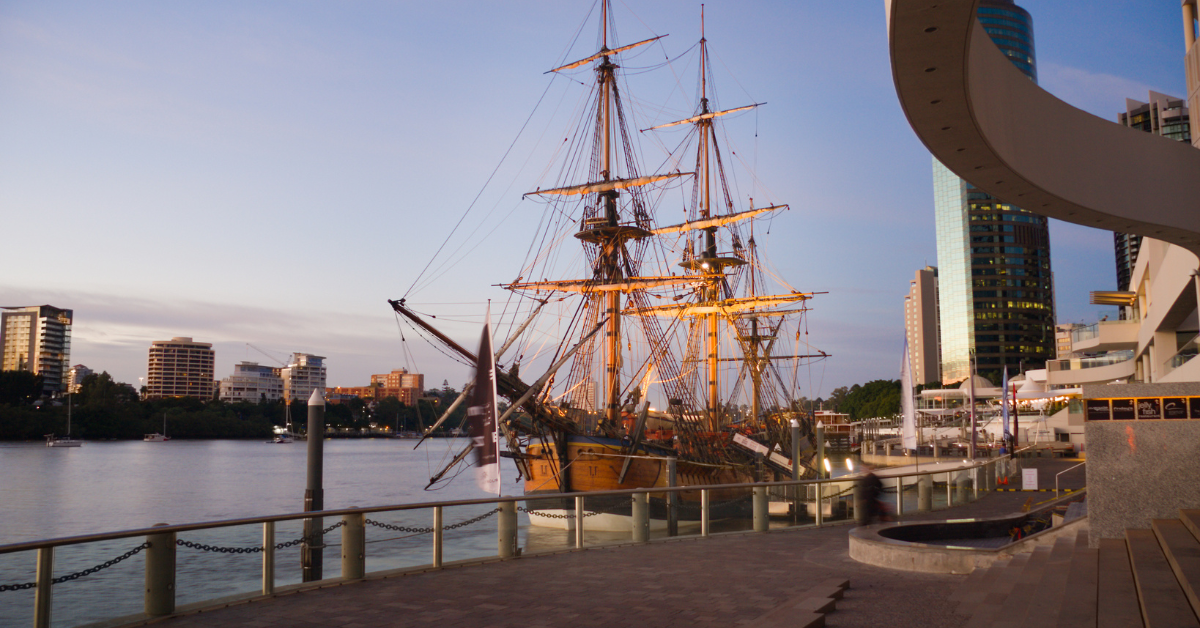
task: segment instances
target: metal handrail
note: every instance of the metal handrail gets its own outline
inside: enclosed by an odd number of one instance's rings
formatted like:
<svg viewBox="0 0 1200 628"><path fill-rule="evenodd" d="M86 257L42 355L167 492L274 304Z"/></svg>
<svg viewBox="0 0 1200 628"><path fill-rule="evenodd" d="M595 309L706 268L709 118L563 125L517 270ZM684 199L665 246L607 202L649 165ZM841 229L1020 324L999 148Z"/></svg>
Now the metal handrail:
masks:
<svg viewBox="0 0 1200 628"><path fill-rule="evenodd" d="M643 493L671 493L706 490L815 485L852 481L857 475L847 477L733 484L693 485L678 487L654 487L600 491L494 497L464 500L443 501L312 511L194 523L164 525L103 533L72 536L0 545L0 554L126 538L218 528L350 515L478 505L499 504L548 499L565 499L581 497L628 496ZM945 469L936 471L917 471L887 476L893 478L946 473ZM974 465L961 467L955 470L979 468L1005 458L996 457Z"/></svg>
<svg viewBox="0 0 1200 628"><path fill-rule="evenodd" d="M701 494L701 537L710 535L711 494L712 490L753 489L753 531L762 533L769 529L769 487L816 487L815 526L822 527L824 502L842 501L850 491L832 491L827 496L824 485L856 482L860 474L831 478L750 483L641 488L577 493L553 493L311 511L197 523L168 525L0 545L0 554L37 551L37 581L8 587L0 587L0 591L35 588L35 627L49 627L54 551L56 547L143 536L145 541L134 553L146 549L146 616L159 616L175 613L175 545L183 545L211 551L262 552L262 595L275 593L275 549L301 543L317 543L309 548L325 547L320 537L338 527L342 528L342 581L361 579L366 575L364 524L375 523L365 518L368 513L432 510L432 567L439 570L443 565L443 533L498 513L498 555L502 559L517 556L517 503L557 499L574 500L575 548L584 549L584 498L592 497L630 496L633 500L634 542L649 541L649 494L675 495L686 490ZM220 548L184 543L176 533L261 524L263 529L262 544L256 547ZM953 505L951 475L976 470L1006 460L1007 456L935 471L928 469L893 475L897 485L897 514L902 513L904 477L946 475L947 505ZM276 545L275 524L281 521L310 521L340 516L342 521L322 531L318 525L314 536ZM446 507L496 505L488 514L453 525L445 525L442 512ZM976 499L980 495L979 473L971 473ZM960 501L965 486L959 482ZM118 559L86 573L109 566ZM984 491L989 483L984 474ZM671 537L677 532L669 527ZM791 499L798 499L798 490Z"/></svg>
<svg viewBox="0 0 1200 628"><path fill-rule="evenodd" d="M1057 499L1059 496L1059 476L1074 469L1086 464L1086 461L1080 463L1058 473L1055 477L1055 498Z"/></svg>

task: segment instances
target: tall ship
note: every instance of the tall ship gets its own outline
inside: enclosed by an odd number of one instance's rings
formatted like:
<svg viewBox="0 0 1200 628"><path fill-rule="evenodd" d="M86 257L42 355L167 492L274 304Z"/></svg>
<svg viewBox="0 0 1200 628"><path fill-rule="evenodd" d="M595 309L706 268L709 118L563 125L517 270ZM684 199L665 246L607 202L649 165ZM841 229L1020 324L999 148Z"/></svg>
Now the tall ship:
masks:
<svg viewBox="0 0 1200 628"><path fill-rule="evenodd" d="M513 331L496 340L497 392L510 404L499 420L503 443L522 478L526 495L546 497L529 503L533 525L573 528L573 505L556 494L622 489L744 483L793 477L791 426L800 425L797 466L803 478L815 475L812 415L796 401L803 367L829 356L809 346L804 317L814 293L794 290L767 261L756 240L756 225L784 216L788 205L739 198L729 164L740 159L727 148L723 122L766 103L748 103L726 109L716 107L705 27L693 54L699 73L695 109L682 117L635 130L620 70L622 57L659 42L663 35L623 46L613 42L610 5L600 0L599 51L550 71L570 74L591 92L555 168L556 178L523 195L543 208L527 260L505 288L512 296L509 319L493 328ZM587 498L588 529L630 529L628 499ZM458 358L473 364L477 358L402 300L389 301L397 313ZM664 148L659 170L644 171L636 142L639 135ZM665 500L651 500L652 525L666 525L669 510ZM538 363L537 379L528 383L521 362ZM673 509L671 518L698 518L698 509ZM467 448L431 484L467 460ZM743 495L717 492L710 499L734 503ZM700 499L696 491L681 494L683 503Z"/></svg>

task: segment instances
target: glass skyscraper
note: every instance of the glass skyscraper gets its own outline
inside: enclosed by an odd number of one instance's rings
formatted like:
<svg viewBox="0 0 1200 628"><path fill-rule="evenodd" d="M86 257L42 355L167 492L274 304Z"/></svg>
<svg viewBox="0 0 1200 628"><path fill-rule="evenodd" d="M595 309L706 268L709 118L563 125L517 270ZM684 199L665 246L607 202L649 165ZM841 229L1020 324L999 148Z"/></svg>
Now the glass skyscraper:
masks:
<svg viewBox="0 0 1200 628"><path fill-rule="evenodd" d="M973 358L978 372L999 382L1000 368L1041 368L1046 360L1054 357L1055 322L1048 225L1046 218L996 199L964 181L935 159L933 165L936 232L939 275L942 381L949 384L969 377ZM982 0L977 12L979 21L1002 52L1031 80L1037 81L1032 19L1026 11L1009 0Z"/></svg>

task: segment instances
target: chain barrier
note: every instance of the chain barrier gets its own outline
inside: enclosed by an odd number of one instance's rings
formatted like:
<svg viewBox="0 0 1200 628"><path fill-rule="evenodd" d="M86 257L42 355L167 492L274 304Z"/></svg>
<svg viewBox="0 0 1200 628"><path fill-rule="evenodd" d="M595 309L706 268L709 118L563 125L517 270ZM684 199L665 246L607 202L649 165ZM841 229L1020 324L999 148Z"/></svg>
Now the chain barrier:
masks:
<svg viewBox="0 0 1200 628"><path fill-rule="evenodd" d="M574 509L563 509L566 514L552 514L544 510L526 508L518 506L518 511L553 519L573 519L576 517ZM590 510L584 514L584 518L590 517L602 514L609 514L621 508L627 504L619 502L607 508L596 510Z"/></svg>
<svg viewBox="0 0 1200 628"><path fill-rule="evenodd" d="M71 581L90 575L115 565L139 553L143 550L148 548L152 545L147 541L122 555L88 569L77 572L52 579L51 584L60 584L64 582ZM8 585L0 585L0 592L19 590L24 590L36 588L36 582L29 582L25 583Z"/></svg>
<svg viewBox="0 0 1200 628"><path fill-rule="evenodd" d="M366 524L382 528L393 531L415 534L428 534L434 531L434 527L426 527L416 528L389 524L369 519L365 519ZM476 517L454 524L443 526L442 531L453 530L477 523L500 512L500 508L496 508Z"/></svg>
<svg viewBox="0 0 1200 628"><path fill-rule="evenodd" d="M198 550L221 553L240 554L261 553L265 549L261 546L245 547L227 547L215 546L186 541L182 539L177 539L176 545ZM279 543L275 545L275 549L282 549L301 544L308 540L316 540L305 537L301 537L293 540ZM322 535L326 534L346 524L343 520L336 523L322 530Z"/></svg>
<svg viewBox="0 0 1200 628"><path fill-rule="evenodd" d="M753 493L745 496L722 502L710 503L709 508L711 513L725 510L737 505L742 504L753 499ZM699 512L703 509L699 503L686 503L681 500L677 507L680 511L693 512Z"/></svg>

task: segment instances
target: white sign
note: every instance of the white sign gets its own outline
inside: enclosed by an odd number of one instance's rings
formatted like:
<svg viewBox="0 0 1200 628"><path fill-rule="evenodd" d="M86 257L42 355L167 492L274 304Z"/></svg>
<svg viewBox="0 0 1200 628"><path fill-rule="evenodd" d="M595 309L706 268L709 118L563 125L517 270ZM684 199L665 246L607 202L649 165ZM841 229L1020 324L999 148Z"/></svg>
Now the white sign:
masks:
<svg viewBox="0 0 1200 628"><path fill-rule="evenodd" d="M1022 469L1022 490L1038 490L1038 470L1035 468Z"/></svg>
<svg viewBox="0 0 1200 628"><path fill-rule="evenodd" d="M769 453L769 449L764 445L752 440L742 434L736 433L733 436L734 442L754 452L765 456Z"/></svg>
<svg viewBox="0 0 1200 628"><path fill-rule="evenodd" d="M772 452L769 457L769 459L781 467L786 469L791 467L791 461L789 458L785 457L778 453Z"/></svg>
<svg viewBox="0 0 1200 628"><path fill-rule="evenodd" d="M735 433L733 436L733 440L740 445L754 452L769 458L774 463L786 469L791 467L791 460L775 451L770 450L764 445L752 440L741 434ZM778 450L778 444L775 449Z"/></svg>

